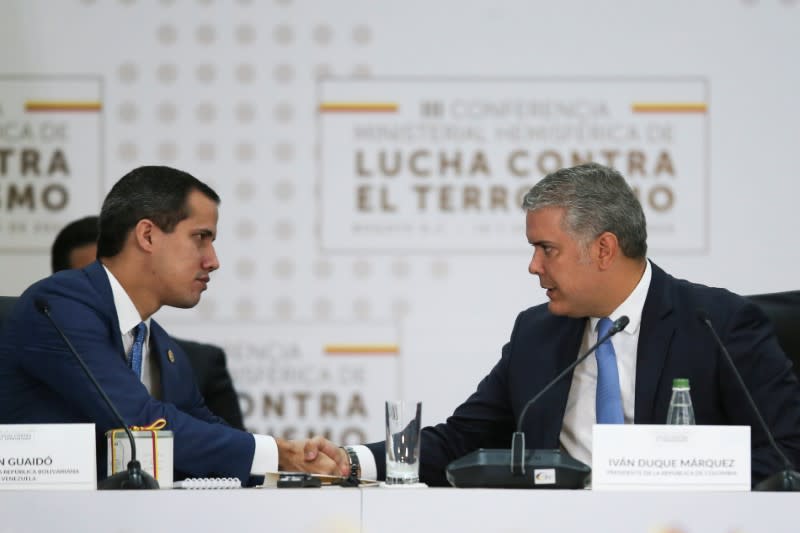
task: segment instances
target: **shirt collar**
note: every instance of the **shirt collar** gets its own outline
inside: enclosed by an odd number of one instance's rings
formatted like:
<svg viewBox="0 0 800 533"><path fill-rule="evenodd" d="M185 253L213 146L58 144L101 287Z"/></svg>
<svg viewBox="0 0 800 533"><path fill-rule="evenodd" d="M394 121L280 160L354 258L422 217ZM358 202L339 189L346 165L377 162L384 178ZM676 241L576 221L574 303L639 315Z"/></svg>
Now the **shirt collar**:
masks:
<svg viewBox="0 0 800 533"><path fill-rule="evenodd" d="M628 316L629 323L622 333L633 334L637 333L640 325L643 310L652 277L652 270L649 260L646 260L646 265L645 270L638 284L625 300L608 316L612 322L623 316ZM592 331L596 331L598 322L602 317L590 317L590 326Z"/></svg>
<svg viewBox="0 0 800 533"><path fill-rule="evenodd" d="M142 320L137 309L127 293L120 283L110 270L104 264L103 267L107 275L112 291L113 298L121 333L124 335L130 333L132 329L138 325ZM144 321L147 326L147 337L149 340L150 328L150 318Z"/></svg>

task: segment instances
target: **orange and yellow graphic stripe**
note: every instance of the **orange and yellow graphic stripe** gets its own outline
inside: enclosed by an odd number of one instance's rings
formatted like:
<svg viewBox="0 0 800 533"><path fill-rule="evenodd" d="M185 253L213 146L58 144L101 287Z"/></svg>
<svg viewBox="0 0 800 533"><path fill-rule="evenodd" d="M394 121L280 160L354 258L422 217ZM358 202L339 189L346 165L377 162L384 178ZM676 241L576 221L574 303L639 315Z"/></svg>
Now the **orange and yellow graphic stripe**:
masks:
<svg viewBox="0 0 800 533"><path fill-rule="evenodd" d="M25 102L25 112L99 112L102 108L102 103L98 101L79 101L43 100L31 100Z"/></svg>
<svg viewBox="0 0 800 533"><path fill-rule="evenodd" d="M708 109L708 105L704 102L634 102L631 106L633 113L706 113Z"/></svg>
<svg viewBox="0 0 800 533"><path fill-rule="evenodd" d="M323 113L329 112L348 113L393 113L398 111L399 107L398 103L388 102L322 102L319 106L319 111Z"/></svg>
<svg viewBox="0 0 800 533"><path fill-rule="evenodd" d="M325 355L386 355L393 356L399 354L399 346L395 344L373 344L344 343L340 344L325 344L324 349Z"/></svg>

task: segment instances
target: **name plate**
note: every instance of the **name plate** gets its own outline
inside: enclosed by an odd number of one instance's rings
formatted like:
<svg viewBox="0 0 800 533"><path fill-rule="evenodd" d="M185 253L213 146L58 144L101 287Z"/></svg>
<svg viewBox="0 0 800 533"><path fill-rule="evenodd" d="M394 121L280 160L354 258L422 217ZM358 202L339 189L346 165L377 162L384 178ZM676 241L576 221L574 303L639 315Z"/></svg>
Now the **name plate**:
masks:
<svg viewBox="0 0 800 533"><path fill-rule="evenodd" d="M25 489L96 490L97 485L96 462L96 445L94 424L21 424L17 425L0 425L0 489L20 490Z"/></svg>
<svg viewBox="0 0 800 533"><path fill-rule="evenodd" d="M751 442L749 426L646 425L635 425L596 424L593 431L592 474L592 489L597 490L682 490L747 491L751 489Z"/></svg>

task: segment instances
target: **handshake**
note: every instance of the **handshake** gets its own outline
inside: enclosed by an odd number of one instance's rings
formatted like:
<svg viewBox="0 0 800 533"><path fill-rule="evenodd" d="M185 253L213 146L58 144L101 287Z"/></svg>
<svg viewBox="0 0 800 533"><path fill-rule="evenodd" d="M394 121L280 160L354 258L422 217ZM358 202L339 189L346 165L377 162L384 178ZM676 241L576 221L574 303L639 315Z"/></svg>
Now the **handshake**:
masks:
<svg viewBox="0 0 800 533"><path fill-rule="evenodd" d="M351 463L348 452L343 448L338 446L321 436L317 436L306 440L288 440L275 438L278 448L279 460L278 469L284 471L305 472L346 477L350 475Z"/></svg>
<svg viewBox="0 0 800 533"><path fill-rule="evenodd" d="M318 436L305 440L290 441L282 439L276 439L279 455L279 470L348 477L352 481L361 479L363 463L366 476L376 481L377 472L383 472L385 454L385 480L387 484L415 484L419 482L421 434L421 402L397 400L386 401L386 430L385 453L371 455L377 450L383 451L381 446L359 447L339 447L323 437Z"/></svg>

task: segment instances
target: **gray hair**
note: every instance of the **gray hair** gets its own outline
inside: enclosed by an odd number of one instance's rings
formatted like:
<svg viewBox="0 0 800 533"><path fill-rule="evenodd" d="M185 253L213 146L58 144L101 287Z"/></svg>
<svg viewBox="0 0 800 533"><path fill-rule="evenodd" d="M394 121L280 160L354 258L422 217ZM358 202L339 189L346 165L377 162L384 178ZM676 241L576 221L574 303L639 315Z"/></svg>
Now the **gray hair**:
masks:
<svg viewBox="0 0 800 533"><path fill-rule="evenodd" d="M591 241L606 231L612 233L617 237L621 249L626 258L645 259L647 250L647 236L645 216L641 205L632 190L618 171L596 163L588 163L558 170L549 174L530 189L523 199L522 207L530 212L546 207L560 207L565 209L564 229L585 246Z"/></svg>

